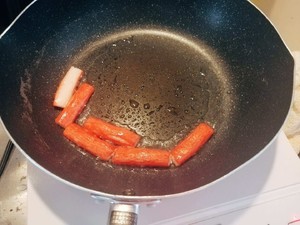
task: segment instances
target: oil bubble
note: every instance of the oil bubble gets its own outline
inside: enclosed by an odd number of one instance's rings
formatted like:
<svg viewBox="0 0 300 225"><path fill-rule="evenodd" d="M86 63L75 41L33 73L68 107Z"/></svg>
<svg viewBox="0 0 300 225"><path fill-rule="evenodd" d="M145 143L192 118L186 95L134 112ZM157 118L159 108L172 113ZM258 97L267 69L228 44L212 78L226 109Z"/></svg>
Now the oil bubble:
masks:
<svg viewBox="0 0 300 225"><path fill-rule="evenodd" d="M178 115L177 111L176 113L176 108L174 107L169 107L168 106L167 111L173 115Z"/></svg>
<svg viewBox="0 0 300 225"><path fill-rule="evenodd" d="M149 109L150 108L150 104L149 103L145 103L147 104L144 104L144 109Z"/></svg>

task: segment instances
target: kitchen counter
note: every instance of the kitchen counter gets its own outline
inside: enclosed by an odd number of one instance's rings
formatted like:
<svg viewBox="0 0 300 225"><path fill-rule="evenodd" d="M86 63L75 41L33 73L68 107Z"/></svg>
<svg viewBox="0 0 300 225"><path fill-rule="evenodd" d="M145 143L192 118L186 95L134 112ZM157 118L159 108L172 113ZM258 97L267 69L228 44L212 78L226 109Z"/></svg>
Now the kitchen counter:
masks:
<svg viewBox="0 0 300 225"><path fill-rule="evenodd" d="M300 8L300 1L298 0L252 0L253 3L257 5L260 10L269 18L280 34L282 38L290 49L292 51L300 51L300 12L299 14Z"/></svg>
<svg viewBox="0 0 300 225"><path fill-rule="evenodd" d="M26 217L27 207L26 200L27 196L26 185L27 163L25 157L15 148L6 169L0 180L0 225L26 225ZM300 13L299 15L300 4L300 0L291 0L287 1L283 0L252 0L265 14L273 23L291 51L300 51ZM0 158L2 155L6 144L9 138L5 134L1 125L0 126Z"/></svg>
<svg viewBox="0 0 300 225"><path fill-rule="evenodd" d="M26 225L27 205L27 176L27 162L23 154L15 148L14 148L6 168L3 174L0 179L0 225ZM3 129L2 124L0 124L0 157L1 157L5 148L6 143L8 142L8 138Z"/></svg>

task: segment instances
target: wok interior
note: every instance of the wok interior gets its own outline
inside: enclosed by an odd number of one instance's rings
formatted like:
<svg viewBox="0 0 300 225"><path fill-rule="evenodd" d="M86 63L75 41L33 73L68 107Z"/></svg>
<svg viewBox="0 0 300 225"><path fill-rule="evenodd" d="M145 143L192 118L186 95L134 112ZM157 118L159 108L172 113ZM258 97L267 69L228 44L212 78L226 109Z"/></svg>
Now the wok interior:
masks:
<svg viewBox="0 0 300 225"><path fill-rule="evenodd" d="M90 83L95 87L96 91L79 121L84 121L90 115L102 118L119 126L124 126L133 130L143 137L140 146L147 147L156 147L168 149L173 147L193 128L200 122L206 121L212 125L228 120L228 110L231 109L228 93L230 92L229 79L226 70L219 65L211 50L203 44L193 42L177 34L156 30L141 29L117 33L93 42L75 56L73 64L86 71L86 81ZM218 115L223 114L222 120Z"/></svg>
<svg viewBox="0 0 300 225"><path fill-rule="evenodd" d="M118 195L154 196L178 193L198 188L218 179L240 166L262 150L272 139L281 127L289 108L292 90L293 62L291 56L272 26L248 2L228 3L224 1L202 1L201 5L196 2L189 5L171 2L135 4L112 1L106 2L88 1L81 5L62 1L55 1L50 5L38 0L1 40L1 66L3 73L1 77L1 118L15 141L26 154L44 168L62 179L96 192ZM115 124L133 129L144 137L141 144L145 146L158 146L169 150L200 121L207 121L215 127L216 133L213 137L197 155L180 167L165 169L116 166L101 161L77 148L63 137L61 128L54 123L54 119L60 111L52 107L53 96L60 80L72 64L86 71L86 81L93 84L96 90L85 110L77 122L81 123L89 114L100 117ZM152 10L145 10L149 6Z"/></svg>

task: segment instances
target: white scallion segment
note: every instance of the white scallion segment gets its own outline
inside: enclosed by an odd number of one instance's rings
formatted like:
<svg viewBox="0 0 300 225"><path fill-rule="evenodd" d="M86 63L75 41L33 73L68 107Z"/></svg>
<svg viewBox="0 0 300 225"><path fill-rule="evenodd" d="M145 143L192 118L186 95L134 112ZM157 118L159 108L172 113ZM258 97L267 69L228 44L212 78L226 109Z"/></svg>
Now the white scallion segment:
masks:
<svg viewBox="0 0 300 225"><path fill-rule="evenodd" d="M64 108L67 104L72 96L78 84L80 79L83 75L84 72L80 69L72 66L68 71L60 83L58 88L56 92L54 100L53 105L57 107Z"/></svg>

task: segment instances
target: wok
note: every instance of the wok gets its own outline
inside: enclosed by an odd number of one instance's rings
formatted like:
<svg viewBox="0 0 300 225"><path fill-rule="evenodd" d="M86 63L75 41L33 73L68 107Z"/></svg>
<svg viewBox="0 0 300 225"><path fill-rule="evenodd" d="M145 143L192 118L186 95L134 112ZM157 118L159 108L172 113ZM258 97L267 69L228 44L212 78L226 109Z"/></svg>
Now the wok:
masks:
<svg viewBox="0 0 300 225"><path fill-rule="evenodd" d="M117 0L103 1L68 1L54 0L50 1L38 1L31 5L9 29L1 35L0 52L1 83L0 106L1 119L12 140L29 159L41 168L66 183L110 199L137 202L185 194L198 190L236 170L263 150L274 138L282 126L290 107L293 85L293 58L273 26L260 12L247 1L204 0L200 1L121 1ZM95 115L114 124L132 129L143 136L142 145L151 147L158 146L169 150L199 122L206 121L214 126L216 133L201 151L183 165L166 169L118 166L103 162L91 155L85 154L63 137L61 128L53 122L59 111L52 106L53 96L60 81L71 65L86 71L85 80L95 86L95 93L78 120L79 124L89 115Z"/></svg>

